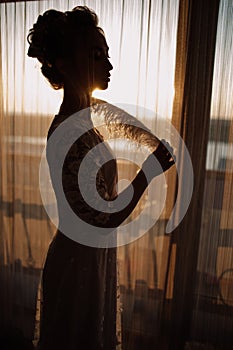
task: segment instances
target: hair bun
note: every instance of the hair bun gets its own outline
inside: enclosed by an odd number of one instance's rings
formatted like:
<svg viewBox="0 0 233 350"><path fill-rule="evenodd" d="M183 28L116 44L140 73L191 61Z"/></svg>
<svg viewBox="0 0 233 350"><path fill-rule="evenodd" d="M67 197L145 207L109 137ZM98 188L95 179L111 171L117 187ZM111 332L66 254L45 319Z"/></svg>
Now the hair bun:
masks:
<svg viewBox="0 0 233 350"><path fill-rule="evenodd" d="M37 21L33 26L28 35L27 40L30 45L28 51L28 57L36 57L41 62L50 61L51 57L49 57L50 46L49 44L51 35L62 35L62 31L66 25L66 17L65 13L59 11L53 10L47 10L43 15L39 15Z"/></svg>
<svg viewBox="0 0 233 350"><path fill-rule="evenodd" d="M83 44L85 42L89 27L94 27L102 33L101 29L97 26L98 22L98 18L94 11L85 6L78 6L71 11L63 12L52 9L46 11L43 15L39 15L36 22L30 30L27 38L29 45L28 56L38 59L42 64L41 70L44 76L48 79L52 86L56 89L63 87L64 79L61 72L57 68L56 63L58 58L66 59L72 57L77 46L78 37Z"/></svg>

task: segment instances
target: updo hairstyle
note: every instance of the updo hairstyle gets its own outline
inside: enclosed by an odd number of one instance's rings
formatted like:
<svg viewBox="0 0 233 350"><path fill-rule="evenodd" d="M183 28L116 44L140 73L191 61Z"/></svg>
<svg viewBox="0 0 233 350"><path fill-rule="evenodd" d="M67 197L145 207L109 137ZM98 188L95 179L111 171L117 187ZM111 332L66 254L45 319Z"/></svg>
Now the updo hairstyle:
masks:
<svg viewBox="0 0 233 350"><path fill-rule="evenodd" d="M71 59L77 47L77 42L83 44L87 39L88 30L91 28L95 28L103 34L103 30L98 27L98 18L94 11L85 6L77 6L71 11L61 12L53 9L46 11L43 15L39 15L37 21L30 30L27 39L30 45L28 51L28 56L37 58L42 65L41 68L42 73L48 80L54 89L61 89L64 85L63 77L57 68L55 63L58 58Z"/></svg>

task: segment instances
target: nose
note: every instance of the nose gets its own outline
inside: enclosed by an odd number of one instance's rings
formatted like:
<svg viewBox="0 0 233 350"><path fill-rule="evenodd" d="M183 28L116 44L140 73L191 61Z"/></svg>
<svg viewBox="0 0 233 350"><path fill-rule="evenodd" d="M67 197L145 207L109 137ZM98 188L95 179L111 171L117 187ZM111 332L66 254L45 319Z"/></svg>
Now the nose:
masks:
<svg viewBox="0 0 233 350"><path fill-rule="evenodd" d="M107 57L108 71L109 69L109 71L113 69L113 67L111 63Z"/></svg>

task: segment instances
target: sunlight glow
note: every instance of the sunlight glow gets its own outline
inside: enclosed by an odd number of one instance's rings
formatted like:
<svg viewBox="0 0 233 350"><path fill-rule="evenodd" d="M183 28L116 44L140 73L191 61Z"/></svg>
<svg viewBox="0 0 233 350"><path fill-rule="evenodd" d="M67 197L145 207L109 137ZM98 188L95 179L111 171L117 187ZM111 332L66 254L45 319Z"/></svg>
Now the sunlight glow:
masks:
<svg viewBox="0 0 233 350"><path fill-rule="evenodd" d="M165 19L158 17L162 14L157 14L157 20L151 22L148 32L148 16L152 16L157 11L156 4L152 4L151 13L149 13L148 3L142 11L139 3L126 2L123 23L119 26L122 15L121 3L115 9L115 14L114 18L107 13L104 8L96 9L92 0L85 2L86 6L94 7L97 13L101 13L100 20L100 26L104 29L110 50L111 62L114 68L111 72L111 80L107 91L95 91L93 95L111 103L124 103L143 106L164 118L171 118L174 92L174 75L177 21L178 13L178 0L173 2L172 14L173 18L169 20L167 26L163 23ZM44 115L57 114L62 98L62 91L54 91L40 72L40 64L34 59L27 57L28 46L26 39L29 30L40 13L51 7L51 2L47 1L43 2L31 1L15 3L0 4L1 14L2 67L3 77L3 88L4 110L9 112L26 113ZM65 10L65 2L60 1L64 6L59 5L59 9ZM17 18L15 18L15 9L17 9Z"/></svg>

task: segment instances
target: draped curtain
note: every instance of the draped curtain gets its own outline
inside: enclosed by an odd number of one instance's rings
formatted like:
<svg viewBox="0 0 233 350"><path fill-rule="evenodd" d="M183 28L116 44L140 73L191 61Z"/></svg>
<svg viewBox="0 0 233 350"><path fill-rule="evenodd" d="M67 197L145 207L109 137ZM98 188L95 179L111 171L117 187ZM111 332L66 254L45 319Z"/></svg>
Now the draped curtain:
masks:
<svg viewBox="0 0 233 350"><path fill-rule="evenodd" d="M211 99L210 124L208 136L207 154L205 168L203 206L201 220L200 240L198 250L197 277L196 275L194 306L191 327L191 336L206 341L210 340L221 348L230 348L233 342L232 335L233 277L233 249L232 222L233 214L232 210L233 166L232 158L233 154L232 140L233 102L233 43L232 39L233 21L233 1L221 1L219 9L217 31L214 65L212 94Z"/></svg>
<svg viewBox="0 0 233 350"><path fill-rule="evenodd" d="M171 121L187 144L194 166L194 192L190 207L181 225L172 234L166 234L165 229L174 201L176 173L175 169L171 170L167 179L169 190L163 212L156 224L142 237L134 242L118 248L118 260L122 309L122 349L192 349L197 342L217 346L220 342L229 347L233 344L231 315L233 302L232 275L233 264L232 237L232 206L231 202L233 165L232 158L232 91L232 26L232 0L211 1L173 0L120 1L90 0L79 1L78 5L86 5L94 9L99 16L101 26L105 31L113 67L111 82L107 91L96 91L94 95L111 103L122 103L142 106L143 114L135 108L135 116L153 130L164 136L164 126ZM61 92L52 90L41 74L39 64L27 56L27 33L39 15L48 9L69 10L76 6L76 1L59 0L2 2L0 6L1 36L0 75L1 140L0 153L1 157L0 182L1 207L0 214L1 231L0 246L0 327L20 330L29 341L33 336L37 291L46 251L56 229L44 210L39 189L39 165L49 125L53 117L57 113L62 97ZM131 179L136 169L134 165L118 160L119 177ZM141 210L147 197L145 196L136 210Z"/></svg>

